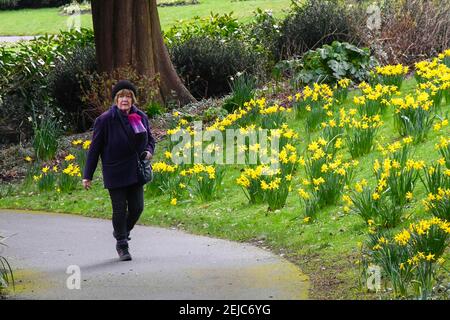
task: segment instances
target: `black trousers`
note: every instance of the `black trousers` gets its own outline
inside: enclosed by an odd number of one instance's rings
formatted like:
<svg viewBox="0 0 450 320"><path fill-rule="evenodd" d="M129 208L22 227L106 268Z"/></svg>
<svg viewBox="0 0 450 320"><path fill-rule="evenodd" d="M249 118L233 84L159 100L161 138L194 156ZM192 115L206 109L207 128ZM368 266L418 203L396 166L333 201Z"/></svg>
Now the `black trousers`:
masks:
<svg viewBox="0 0 450 320"><path fill-rule="evenodd" d="M118 240L122 240L126 239L130 231L131 231L138 220L143 210L144 205L143 186L138 184L120 188L108 189L111 199L113 212L112 221L114 232L114 237Z"/></svg>

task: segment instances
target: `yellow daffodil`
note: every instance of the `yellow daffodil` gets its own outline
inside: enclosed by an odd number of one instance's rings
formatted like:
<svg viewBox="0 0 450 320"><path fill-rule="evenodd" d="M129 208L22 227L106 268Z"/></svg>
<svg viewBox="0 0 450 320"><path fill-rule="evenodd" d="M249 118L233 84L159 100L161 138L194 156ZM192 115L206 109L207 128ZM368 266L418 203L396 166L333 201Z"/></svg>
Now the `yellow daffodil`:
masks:
<svg viewBox="0 0 450 320"><path fill-rule="evenodd" d="M65 161L71 161L75 159L75 156L72 154L70 154L65 157Z"/></svg>

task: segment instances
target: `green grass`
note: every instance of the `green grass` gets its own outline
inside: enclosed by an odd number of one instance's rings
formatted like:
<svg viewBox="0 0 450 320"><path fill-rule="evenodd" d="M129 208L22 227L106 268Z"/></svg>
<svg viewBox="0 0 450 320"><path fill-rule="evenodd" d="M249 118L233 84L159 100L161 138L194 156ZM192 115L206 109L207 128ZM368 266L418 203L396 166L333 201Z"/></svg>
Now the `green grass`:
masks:
<svg viewBox="0 0 450 320"><path fill-rule="evenodd" d="M7 11L0 11L0 19L2 22L0 26L0 35L4 36L13 35L23 36L32 35L41 35L46 33L53 34L57 34L61 30L68 30L67 24L68 18L67 16L59 16L57 8L45 8L43 9L27 9ZM81 15L81 26L92 28L92 15Z"/></svg>
<svg viewBox="0 0 450 320"><path fill-rule="evenodd" d="M139 223L167 227L176 227L192 233L252 243L270 248L273 252L286 254L286 258L299 265L302 270L310 276L312 283L311 297L331 299L355 299L378 298L375 294L368 293L359 287L359 267L354 263L358 257L357 243L367 240L367 228L359 216L343 213L340 205L327 207L318 214L318 219L310 224L303 224L301 218L302 205L296 191L305 175L301 168L294 178L293 191L289 194L286 206L278 211L268 213L266 205L249 205L241 189L236 185L235 180L240 174L238 165L229 165L224 178L223 189L218 199L208 203L201 203L195 199L179 200L176 206L170 205L168 196L146 196L145 209ZM100 170L97 170L94 181L93 190L87 191L80 189L70 194L43 193L39 194L33 189L23 189L15 184L10 191L0 189L0 208L17 208L72 213L93 217L111 219L111 207L109 197L100 180ZM414 159L421 159L429 163L440 158L439 153L433 149L441 134L450 135L450 127L446 127L442 132L432 131L425 142L415 146ZM401 226L395 228L398 230L419 219L430 217L423 210L421 201L426 195L423 185L419 181L414 194L414 199ZM361 163L356 173L355 181L366 178L373 184L375 180L372 174L372 166L374 159L383 157L377 150L358 159ZM377 140L385 144L400 139L393 126L393 111L388 111L383 119L385 123L380 132ZM302 151L305 147L304 121L296 121L292 115L288 124L300 134ZM157 146L155 161L162 158L168 141L162 141ZM415 81L411 78L405 84L402 90L404 94L414 89ZM348 99L350 102L356 92L351 92ZM349 157L348 150L344 149L344 154ZM445 258L449 261L449 253ZM448 105L442 110L448 110Z"/></svg>
<svg viewBox="0 0 450 320"><path fill-rule="evenodd" d="M289 7L291 0L252 0L231 2L231 0L201 0L199 5L194 5L158 8L162 27L164 30L175 24L177 20L189 20L196 16L205 17L209 16L210 12L223 14L233 12L233 16L243 22L250 21L256 8L267 9L271 9L277 17L281 17ZM58 13L58 8L46 8L44 9L29 9L5 11L0 11L0 35L39 35L47 33L52 34L58 34L60 29L67 30L67 16L60 16ZM83 14L81 20L81 27L92 28L92 16L89 14Z"/></svg>

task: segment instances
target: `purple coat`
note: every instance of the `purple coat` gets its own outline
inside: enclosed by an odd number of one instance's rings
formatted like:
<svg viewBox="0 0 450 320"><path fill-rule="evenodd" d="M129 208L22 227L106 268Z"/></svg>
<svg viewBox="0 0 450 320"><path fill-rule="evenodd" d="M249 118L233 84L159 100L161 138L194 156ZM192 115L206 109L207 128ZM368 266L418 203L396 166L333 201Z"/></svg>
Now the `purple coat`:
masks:
<svg viewBox="0 0 450 320"><path fill-rule="evenodd" d="M150 130L148 118L145 113L140 110L133 105L129 113L136 113L141 116L143 125L147 131L144 135L140 134L136 135L128 121L128 117L114 105L95 120L92 141L88 152L87 159L82 178L92 180L100 155L102 162L102 168L104 184L104 188L111 189L129 186L138 182L137 173L137 149L139 154L143 151L149 151L152 155L154 154L155 142ZM125 131L121 122L125 125ZM129 141L131 139L131 146Z"/></svg>

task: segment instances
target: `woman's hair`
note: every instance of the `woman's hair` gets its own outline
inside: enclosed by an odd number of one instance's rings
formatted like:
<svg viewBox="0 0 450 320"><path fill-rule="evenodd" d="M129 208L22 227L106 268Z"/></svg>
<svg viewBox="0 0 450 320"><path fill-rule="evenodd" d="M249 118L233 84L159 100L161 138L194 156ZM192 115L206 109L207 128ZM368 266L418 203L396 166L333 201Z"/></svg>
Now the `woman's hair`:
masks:
<svg viewBox="0 0 450 320"><path fill-rule="evenodd" d="M114 99L114 104L118 105L118 96L123 93L124 94L131 94L132 98L132 104L137 104L137 100L133 91L128 89L123 89L119 91L118 91L115 96Z"/></svg>

